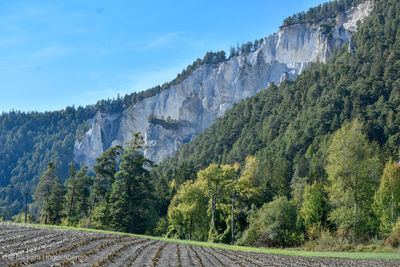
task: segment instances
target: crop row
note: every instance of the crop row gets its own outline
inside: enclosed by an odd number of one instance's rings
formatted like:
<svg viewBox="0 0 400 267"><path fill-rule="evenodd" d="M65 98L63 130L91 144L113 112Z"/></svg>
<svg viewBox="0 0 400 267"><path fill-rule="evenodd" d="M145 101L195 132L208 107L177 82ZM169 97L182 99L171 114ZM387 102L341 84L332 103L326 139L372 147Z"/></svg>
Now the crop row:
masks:
<svg viewBox="0 0 400 267"><path fill-rule="evenodd" d="M208 255L210 255L213 259L217 261L220 266L228 266L222 262L217 256L212 253L211 253L203 247L200 247L202 251Z"/></svg>
<svg viewBox="0 0 400 267"><path fill-rule="evenodd" d="M180 249L179 244L176 244L176 248L177 260L177 265L178 267L182 267L182 262Z"/></svg>
<svg viewBox="0 0 400 267"><path fill-rule="evenodd" d="M25 265L32 264L37 262L51 257L57 255L61 254L82 246L94 241L107 238L109 237L100 236L102 237L96 237L84 240L76 243L70 246L58 249L59 250L49 252L24 261L14 262L9 264L8 266L11 267L17 267Z"/></svg>
<svg viewBox="0 0 400 267"><path fill-rule="evenodd" d="M252 260L250 257L241 255L241 253L237 251L235 252L236 251L223 250L219 249L219 251L221 254L230 255L234 257L237 257L243 260L253 266L261 267L264 265L261 265Z"/></svg>
<svg viewBox="0 0 400 267"><path fill-rule="evenodd" d="M91 255L95 254L108 247L115 244L129 241L131 238L125 239L127 238L119 238L119 239L111 241L106 242L101 244L95 248L93 249L91 249L82 253L78 256L71 259L64 259L66 260L60 262L59 265L55 265L55 267L57 266L61 267L69 266L73 264L76 264L85 258Z"/></svg>
<svg viewBox="0 0 400 267"><path fill-rule="evenodd" d="M39 251L44 250L48 248L52 248L52 247L60 245L68 241L68 240L65 236L63 239L50 243L44 244L39 246L31 247L33 248L28 248L13 252L3 255L2 254L2 258L9 258L9 259L13 258L15 259L21 256L22 255L31 255Z"/></svg>
<svg viewBox="0 0 400 267"><path fill-rule="evenodd" d="M137 266L141 265L157 267L167 265L180 267L185 266L220 266L224 267L233 266L333 266L400 266L400 262L395 260L359 260L324 258L312 258L288 256L238 251L215 248L181 244L173 244L156 240L142 239L134 237L56 229L50 229L38 227L28 227L16 225L4 225L0 225L5 227L0 228L0 266L18 267L33 264L37 266L53 266L58 267L88 265L99 266L118 265Z"/></svg>
<svg viewBox="0 0 400 267"><path fill-rule="evenodd" d="M27 240L21 242L20 240L17 241L10 244L1 246L0 249L1 252L6 253L5 251L10 249L14 249L20 247L29 247L33 245L34 244L45 241L47 242L48 244L49 240L58 239L64 235L65 234L60 234L54 235L54 233L50 233L44 234L44 235L41 233L31 237ZM25 252L28 249L24 249Z"/></svg>
<svg viewBox="0 0 400 267"><path fill-rule="evenodd" d="M123 246L114 251L105 258L97 262L97 265L93 265L96 266L102 266L109 261L114 258L118 256L122 251L127 249L132 246L139 244L140 244L146 241L146 240L136 240Z"/></svg>
<svg viewBox="0 0 400 267"><path fill-rule="evenodd" d="M155 244L159 242L160 241L153 241L149 243L148 243L137 249L134 255L132 256L127 264L127 267L129 267L133 265L133 264L136 260L143 252L146 248Z"/></svg>
<svg viewBox="0 0 400 267"><path fill-rule="evenodd" d="M156 253L152 260L152 267L156 267L161 255L161 253L167 245L167 243L165 243L161 246L160 246L156 252Z"/></svg>
<svg viewBox="0 0 400 267"><path fill-rule="evenodd" d="M192 245L189 246L189 247L195 255L195 256L197 259L200 265L200 266L205 267L204 263L203 263L202 259L199 255L197 251L194 249Z"/></svg>

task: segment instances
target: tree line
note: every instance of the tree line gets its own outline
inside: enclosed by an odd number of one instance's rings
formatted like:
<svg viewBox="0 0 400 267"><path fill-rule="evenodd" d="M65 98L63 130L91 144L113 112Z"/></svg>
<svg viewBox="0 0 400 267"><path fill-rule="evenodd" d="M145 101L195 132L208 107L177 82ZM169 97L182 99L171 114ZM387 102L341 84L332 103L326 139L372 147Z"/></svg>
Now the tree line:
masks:
<svg viewBox="0 0 400 267"><path fill-rule="evenodd" d="M131 141L126 144L125 148L118 146L113 147L104 152L96 161L92 174L85 165L77 170L73 162L70 167L69 176L62 184L56 173L57 166L54 162L50 162L47 169L41 177L33 196L35 201L31 206L35 208L37 213L36 222L51 224L85 227L139 233L147 233L155 223L157 216L156 211L152 208L154 204L153 187L148 170L153 164L150 160L146 159L140 152L144 147L143 137L136 132ZM20 219L25 215L21 214Z"/></svg>
<svg viewBox="0 0 400 267"><path fill-rule="evenodd" d="M316 23L326 19L333 18L337 16L355 6L367 0L334 0L336 1L331 1L321 4L318 6L311 8L306 12L301 12L289 17L284 20L283 27L299 23Z"/></svg>
<svg viewBox="0 0 400 267"><path fill-rule="evenodd" d="M264 39L257 39L253 42L249 42L231 47L228 55L223 51L214 52L210 51L202 58L197 59L189 65L171 81L151 88L147 90L113 98L100 100L95 104L84 107L69 106L63 110L43 113L35 112L21 112L17 111L3 112L0 116L0 161L0 218L9 219L23 207L26 197L30 203L41 173L47 168L48 162L54 161L58 167L57 174L63 182L68 176L68 165L73 159L73 148L75 140L80 140L89 127L87 120L91 118L99 111L106 113L118 113L144 99L153 96L183 81L196 69L203 64L215 64L220 63L240 55L246 55L261 47ZM26 190L28 195L23 194Z"/></svg>
<svg viewBox="0 0 400 267"><path fill-rule="evenodd" d="M263 196L270 181L264 179L262 173L266 171L255 156L248 156L242 166L238 163L231 165L210 164L206 169L198 171L195 179L184 182L177 190L168 209L166 221L159 221L158 230L173 238L232 243L237 240L240 245L271 246L297 246L309 242L318 241L322 235L330 234L357 243L362 239L375 237L384 238L398 233L400 222L400 171L399 162L390 159L383 168L378 152L377 144L368 140L362 123L357 120L351 122L347 122L333 134L332 139L327 149L326 179L314 179L310 181L297 173L293 176L289 197L278 193L271 201L265 202Z"/></svg>
<svg viewBox="0 0 400 267"><path fill-rule="evenodd" d="M306 224L310 232L322 228L327 230L312 235L327 239L325 243L346 242L366 242L390 236L388 230L383 231L380 227L379 212L375 206L374 191L379 189L380 180L385 165L392 158L393 162L399 158L400 134L400 121L398 117L400 101L400 81L398 73L398 67L400 63L399 5L397 1L388 0L375 3L374 11L352 39L355 46L354 53L349 53L345 47L338 49L327 64L312 64L293 81L286 80L278 86L273 84L252 97L236 104L212 125L188 144L184 144L174 156L165 160L152 170L159 183L159 194L165 199L174 200L176 191L188 180L195 181L199 171L205 169L212 164L229 165L233 166L237 161L243 167L249 154L255 156L259 162L259 172L257 176L262 193L262 203L276 203L268 209L279 206L289 207L288 202L302 203L304 194L301 188L307 188L307 194L313 197L322 196L328 207L321 216L326 225L310 227L314 223L305 217ZM334 177L334 169L329 167L329 148L337 131L347 124L358 120L359 128L372 147L368 151L378 151L372 163L379 166L374 169L374 178L365 184L356 183L350 186L370 188L368 193L347 194L345 198L354 198L353 206L355 210L350 209L350 205L342 206L342 197L335 198L334 190L346 186L351 182L350 177L338 187L329 187L330 177ZM255 204L253 209L249 208L243 216L235 215L245 221L242 225L249 225L255 220L254 226L267 228L258 222L267 218L255 212L262 207ZM161 232L168 233L169 207L163 206L160 215L166 219L160 223ZM374 166L366 166L363 170L357 161L353 163L359 167L359 176L365 175ZM300 212L297 205L291 212L296 219ZM224 222L219 234L226 232L228 222ZM396 233L392 224L386 228ZM360 202L367 195L368 203ZM341 208L333 212L335 206L339 204ZM394 210L400 203L393 202ZM277 198L282 198L277 202L272 202ZM339 219L343 214L347 219Z"/></svg>
<svg viewBox="0 0 400 267"><path fill-rule="evenodd" d="M309 179L296 172L293 176L288 197L283 191L268 201L265 197L273 182L263 174L266 170L257 157L248 155L243 164L212 164L196 173L195 177L184 182L179 187L173 179L168 185L169 190L174 191L166 217L159 217L156 198L154 194L155 184L148 169L154 164L138 152L144 148L143 138L137 133L124 149L120 146L113 147L104 152L96 161L93 171L95 175L90 177L87 166L77 169L71 164L69 177L63 185L57 177L55 162L49 163L36 188L34 197L38 215L36 220L45 224L67 225L165 236L175 238L258 246L294 246L318 243L323 238L334 235L354 243L376 236L380 238L387 238L388 242L397 242L400 229L400 163L390 158L383 166L378 154L378 143L369 141L362 123L358 120L343 123L341 128L334 132L326 149L327 161L325 168L327 175L326 179Z"/></svg>
<svg viewBox="0 0 400 267"><path fill-rule="evenodd" d="M272 84L269 88L237 104L195 139L181 148L174 156L151 168L143 167L151 164L137 154L118 147L106 151L98 160L91 182L85 185L88 204L81 216L64 206L60 211L60 223L86 225L97 228L149 233L158 235L221 242L268 246L290 246L302 244L310 247L342 245L347 246L361 243L374 242L397 244L400 236L399 211L398 160L400 141L400 120L398 115L400 103L400 80L398 72L400 64L400 2L393 0L377 1L373 13L353 38L355 53L349 53L346 48L338 49L328 64L313 64L293 81L284 81L279 86ZM50 219L50 208L43 204L40 210L41 220ZM70 202L74 184L68 181L65 196ZM101 193L94 194L97 183ZM141 199L147 206L140 206ZM142 219L133 223L134 218Z"/></svg>

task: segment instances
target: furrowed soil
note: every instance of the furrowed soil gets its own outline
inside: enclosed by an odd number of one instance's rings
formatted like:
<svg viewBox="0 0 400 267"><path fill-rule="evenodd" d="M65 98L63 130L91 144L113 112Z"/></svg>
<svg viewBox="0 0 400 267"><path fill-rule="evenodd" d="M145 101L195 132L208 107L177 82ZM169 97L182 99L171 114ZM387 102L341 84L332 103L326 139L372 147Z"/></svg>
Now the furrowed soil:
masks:
<svg viewBox="0 0 400 267"><path fill-rule="evenodd" d="M190 266L297 266L400 266L400 260L366 259L354 259L289 256L274 254L258 253L176 243L123 235L42 227L4 223L0 223L0 266L16 267L21 266L157 266L175 266L179 267Z"/></svg>

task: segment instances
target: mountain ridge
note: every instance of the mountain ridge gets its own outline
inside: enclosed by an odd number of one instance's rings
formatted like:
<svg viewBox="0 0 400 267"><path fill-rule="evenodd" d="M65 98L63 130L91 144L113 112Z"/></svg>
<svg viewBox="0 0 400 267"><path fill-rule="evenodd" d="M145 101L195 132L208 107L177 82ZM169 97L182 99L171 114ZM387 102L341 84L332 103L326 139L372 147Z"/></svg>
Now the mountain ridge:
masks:
<svg viewBox="0 0 400 267"><path fill-rule="evenodd" d="M130 139L132 132L141 132L145 139L148 149L144 152L145 156L158 163L167 156L172 156L182 144L186 142L210 125L235 103L252 95L272 83L278 83L287 78L292 79L302 72L309 62L315 62L320 61L326 63L334 49L350 41L352 31L356 31L357 22L366 18L373 8L372 1L367 1L340 14L333 19L328 19L317 24L308 23L288 25L282 28L276 33L265 38L258 49L245 55L235 56L227 60L214 64L202 64L195 69L183 81L137 103L117 114L97 114L92 121L91 128L85 134L82 141L74 143L74 160L90 167L94 165L95 159L110 146L125 144ZM161 119L161 115L172 119L188 121L192 124L177 130L163 128L162 126L149 123L147 119L150 115ZM115 131L116 124L111 125L114 132L106 131L110 120L115 121L119 129ZM321 25L333 23L328 30L323 30ZM110 117L118 117L118 123Z"/></svg>
<svg viewBox="0 0 400 267"><path fill-rule="evenodd" d="M178 86L195 71L202 68L204 74L214 72L217 77L219 69L213 67L227 64L233 58L249 59L234 62L244 66L242 72L234 75L241 77L242 89L247 86L245 77L255 61L261 62L266 60L261 53L254 57L254 49L259 49L261 42L257 42L244 44L239 48L231 50L227 59L224 52L208 52L203 59L199 59L189 66L171 82L138 93L134 93L115 99L99 100L96 104L83 107L68 107L63 110L50 112L26 112L12 111L8 113L3 112L0 117L0 205L2 214L14 214L21 209L24 198L22 191L28 190L28 203L32 200L31 196L40 177L50 161L54 161L58 165L57 175L63 180L68 177L69 164L74 158L82 164L92 165L94 158L110 146L116 144L114 138L120 131L120 125L130 126L130 122L127 116L123 121L123 113L132 112L132 106L144 100L166 92L172 86ZM221 97L225 104L217 105L210 112L214 116L209 120L205 119L201 125L197 107L203 104L201 98L184 94L180 96L183 112L176 108L179 117L178 130L174 124L177 118L173 115L168 123L168 114L150 112L142 117L141 125L147 144L151 147L146 152L148 156L158 161L173 154L184 143L188 142L226 110L239 100L252 95L268 85L265 80L259 79L257 87L253 85L243 94L244 90L236 92L236 99L225 101L229 94L218 94L212 90L204 91L209 98L206 102L212 106L216 96ZM295 78L288 69L298 71L305 68L305 64L293 64L288 67L275 61L274 69L281 69L278 74L270 72L271 66L264 68L264 72L274 76L277 83L286 78ZM90 147L95 143L87 158L83 152L82 157L73 151L79 142L84 142L87 132L97 133L97 143L85 142ZM347 0L328 4L349 8L360 1ZM322 25L315 27L315 33L323 30L327 41L330 37L329 29L317 28ZM138 130L133 129L120 138L120 143L124 143L126 139L131 137L131 132ZM149 123L149 115L155 115L162 123ZM206 79L197 83L198 89L206 83ZM104 121L104 124L94 125L96 121ZM173 127L164 128L169 122ZM261 74L253 71L254 77ZM221 79L216 80L216 84L221 83ZM168 146L160 147L164 142ZM92 162L84 162L89 158ZM331 49L325 52L332 53ZM202 75L197 75L200 80ZM346 43L342 42L337 45Z"/></svg>

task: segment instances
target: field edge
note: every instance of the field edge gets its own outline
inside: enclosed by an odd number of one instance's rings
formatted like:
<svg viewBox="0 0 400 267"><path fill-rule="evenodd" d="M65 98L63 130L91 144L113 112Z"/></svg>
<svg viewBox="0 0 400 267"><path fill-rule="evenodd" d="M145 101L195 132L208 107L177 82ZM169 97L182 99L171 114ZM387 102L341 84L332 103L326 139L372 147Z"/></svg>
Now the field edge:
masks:
<svg viewBox="0 0 400 267"><path fill-rule="evenodd" d="M400 253L392 252L335 252L315 251L311 251L287 249L263 248L249 247L216 243L197 241L176 239L128 233L96 229L82 228L66 226L35 224L29 224L10 222L2 222L5 223L14 224L24 226L31 226L51 228L72 230L79 231L83 231L110 234L130 236L148 239L158 240L168 242L176 243L199 246L233 250L239 251L260 253L269 254L274 254L290 256L311 257L315 257L322 258L326 257L331 258L358 259L400 259Z"/></svg>

